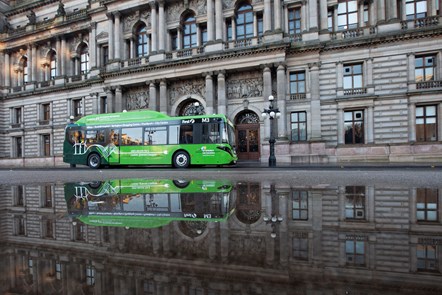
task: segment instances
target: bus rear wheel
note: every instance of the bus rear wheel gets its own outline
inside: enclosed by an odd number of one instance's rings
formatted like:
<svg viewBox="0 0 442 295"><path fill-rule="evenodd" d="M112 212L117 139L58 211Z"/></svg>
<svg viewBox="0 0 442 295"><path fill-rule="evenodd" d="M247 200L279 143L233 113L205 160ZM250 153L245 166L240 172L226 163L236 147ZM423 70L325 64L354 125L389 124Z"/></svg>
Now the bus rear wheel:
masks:
<svg viewBox="0 0 442 295"><path fill-rule="evenodd" d="M176 168L186 168L189 166L190 162L190 157L188 153L184 151L179 151L177 152L176 152L173 158L173 166Z"/></svg>
<svg viewBox="0 0 442 295"><path fill-rule="evenodd" d="M90 168L97 169L101 166L101 159L99 155L95 153L93 153L89 155L88 160L88 165Z"/></svg>

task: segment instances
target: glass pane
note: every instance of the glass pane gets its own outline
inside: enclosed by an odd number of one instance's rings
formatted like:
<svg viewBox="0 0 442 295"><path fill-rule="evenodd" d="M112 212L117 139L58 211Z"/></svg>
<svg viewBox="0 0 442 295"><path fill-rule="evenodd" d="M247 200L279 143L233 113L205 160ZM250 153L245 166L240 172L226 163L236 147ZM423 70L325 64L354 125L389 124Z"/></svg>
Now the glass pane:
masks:
<svg viewBox="0 0 442 295"><path fill-rule="evenodd" d="M338 18L338 25L340 28L344 28L346 26L347 22L346 15L339 15Z"/></svg>
<svg viewBox="0 0 442 295"><path fill-rule="evenodd" d="M346 13L347 9L346 11L346 3L339 3L338 6L338 14L341 14Z"/></svg>
<svg viewBox="0 0 442 295"><path fill-rule="evenodd" d="M245 22L248 23L253 23L253 13L249 12L250 13L246 13L245 16Z"/></svg>
<svg viewBox="0 0 442 295"><path fill-rule="evenodd" d="M353 1L348 1L348 12L358 11L357 10L357 1L355 0Z"/></svg>
<svg viewBox="0 0 442 295"><path fill-rule="evenodd" d="M298 120L298 113L294 112L296 113L291 113L291 121L293 122L297 122Z"/></svg>
<svg viewBox="0 0 442 295"><path fill-rule="evenodd" d="M354 65L353 68L353 74L362 74L362 65Z"/></svg>
<svg viewBox="0 0 442 295"><path fill-rule="evenodd" d="M346 249L346 253L353 253L354 250L354 246L353 241L346 241L346 246L345 244Z"/></svg>
<svg viewBox="0 0 442 295"><path fill-rule="evenodd" d="M300 219L300 212L297 210L293 210L293 219Z"/></svg>
<svg viewBox="0 0 442 295"><path fill-rule="evenodd" d="M406 6L406 14L409 15L414 15L414 3L407 3Z"/></svg>
<svg viewBox="0 0 442 295"><path fill-rule="evenodd" d="M305 84L304 82L300 82L298 86L298 93L303 93L307 92L305 90Z"/></svg>
<svg viewBox="0 0 442 295"><path fill-rule="evenodd" d="M354 88L362 88L363 85L362 76L355 76L354 79Z"/></svg>
<svg viewBox="0 0 442 295"><path fill-rule="evenodd" d="M348 17L348 24L357 24L358 19L357 18L357 13L351 13L353 14L349 14Z"/></svg>
<svg viewBox="0 0 442 295"><path fill-rule="evenodd" d="M426 68L425 73L425 81L429 81L433 80L434 74L433 68Z"/></svg>
<svg viewBox="0 0 442 295"><path fill-rule="evenodd" d="M416 4L416 13L425 13L427 10L427 5L426 1L421 1L417 3Z"/></svg>
<svg viewBox="0 0 442 295"><path fill-rule="evenodd" d="M359 254L364 254L365 252L365 248L364 250L365 246L364 243L365 242L359 241L357 242L356 243L356 253Z"/></svg>
<svg viewBox="0 0 442 295"><path fill-rule="evenodd" d="M423 211L417 211L417 212L416 216L417 220L423 220L425 219L425 215Z"/></svg>
<svg viewBox="0 0 442 295"><path fill-rule="evenodd" d="M423 115L423 107L416 107L416 116L418 117L422 117Z"/></svg>
<svg viewBox="0 0 442 295"><path fill-rule="evenodd" d="M429 211L427 214L427 220L430 221L437 221L437 212L435 211Z"/></svg>
<svg viewBox="0 0 442 295"><path fill-rule="evenodd" d="M344 115L344 119L347 123L347 121L352 121L353 119L353 113L351 112L345 112Z"/></svg>
<svg viewBox="0 0 442 295"><path fill-rule="evenodd" d="M423 79L424 73L423 69L416 69L415 72L415 80L416 82L420 82L424 81Z"/></svg>
<svg viewBox="0 0 442 295"><path fill-rule="evenodd" d="M305 112L301 112L300 114L299 112L299 121L304 122L306 121L306 113Z"/></svg>
<svg viewBox="0 0 442 295"><path fill-rule="evenodd" d="M343 88L346 89L351 89L353 88L352 77L350 76L346 76L345 78L344 76L343 83Z"/></svg>
<svg viewBox="0 0 442 295"><path fill-rule="evenodd" d="M417 58L415 60L415 67L423 67L423 58L421 57Z"/></svg>

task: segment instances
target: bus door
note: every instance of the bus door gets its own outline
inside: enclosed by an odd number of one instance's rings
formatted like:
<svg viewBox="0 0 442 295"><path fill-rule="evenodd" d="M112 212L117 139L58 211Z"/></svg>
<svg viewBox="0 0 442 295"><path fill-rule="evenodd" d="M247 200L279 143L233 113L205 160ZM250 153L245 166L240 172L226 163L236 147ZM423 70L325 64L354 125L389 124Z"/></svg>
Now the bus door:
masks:
<svg viewBox="0 0 442 295"><path fill-rule="evenodd" d="M102 156L107 157L108 164L119 164L120 162L120 155L121 133L121 129L117 128L114 128L109 130L108 139L109 140L105 150L106 150L106 154Z"/></svg>

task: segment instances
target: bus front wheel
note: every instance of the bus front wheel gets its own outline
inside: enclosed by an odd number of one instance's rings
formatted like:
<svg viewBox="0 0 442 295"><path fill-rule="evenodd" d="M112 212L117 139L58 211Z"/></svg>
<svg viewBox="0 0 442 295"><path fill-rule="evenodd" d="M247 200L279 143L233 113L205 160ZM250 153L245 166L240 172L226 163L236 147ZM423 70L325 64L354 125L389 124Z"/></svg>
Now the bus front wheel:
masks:
<svg viewBox="0 0 442 295"><path fill-rule="evenodd" d="M184 151L179 151L177 152L176 152L173 158L173 166L176 168L186 168L189 166L190 162L190 157L188 153Z"/></svg>
<svg viewBox="0 0 442 295"><path fill-rule="evenodd" d="M100 167L101 165L101 159L99 155L95 153L94 153L90 155L89 154L88 161L88 166L91 168L96 169Z"/></svg>

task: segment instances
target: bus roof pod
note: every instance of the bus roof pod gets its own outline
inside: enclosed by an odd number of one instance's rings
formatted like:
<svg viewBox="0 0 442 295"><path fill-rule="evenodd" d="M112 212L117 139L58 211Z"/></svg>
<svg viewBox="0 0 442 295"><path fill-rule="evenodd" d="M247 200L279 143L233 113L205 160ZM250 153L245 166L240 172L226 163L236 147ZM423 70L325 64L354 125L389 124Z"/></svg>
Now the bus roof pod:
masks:
<svg viewBox="0 0 442 295"><path fill-rule="evenodd" d="M90 115L85 116L76 121L76 124L81 125L85 125L89 124L93 125L97 125L113 123L132 122L138 122L148 120L155 120L170 119L171 117L163 113L150 110L137 110L133 111L127 111L115 113L111 113Z"/></svg>

